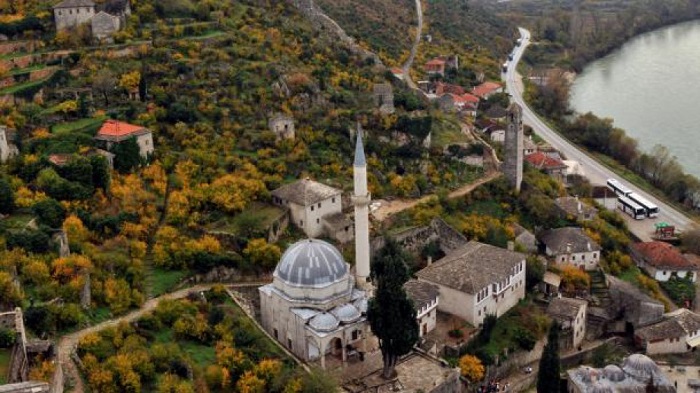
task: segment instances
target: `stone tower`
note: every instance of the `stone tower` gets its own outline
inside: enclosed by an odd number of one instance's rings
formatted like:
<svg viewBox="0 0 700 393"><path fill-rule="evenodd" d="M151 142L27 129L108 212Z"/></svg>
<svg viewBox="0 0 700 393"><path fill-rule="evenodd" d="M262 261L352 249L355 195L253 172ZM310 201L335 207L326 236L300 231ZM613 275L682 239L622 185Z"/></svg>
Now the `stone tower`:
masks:
<svg viewBox="0 0 700 393"><path fill-rule="evenodd" d="M9 144L7 134L7 127L3 126L0 126L0 164L8 160L10 156Z"/></svg>
<svg viewBox="0 0 700 393"><path fill-rule="evenodd" d="M371 200L367 185L367 176L366 161L362 139L362 132L358 126L354 163L354 194L352 197L352 202L354 206L355 222L355 257L356 261L355 268L357 285L362 288L366 287L370 273L370 256L369 233L369 204Z"/></svg>
<svg viewBox="0 0 700 393"><path fill-rule="evenodd" d="M524 147L523 136L522 113L521 107L516 103L511 103L507 110L507 119L508 123L505 135L505 161L503 165L503 171L510 185L514 188L516 192L520 191L523 174L523 155Z"/></svg>

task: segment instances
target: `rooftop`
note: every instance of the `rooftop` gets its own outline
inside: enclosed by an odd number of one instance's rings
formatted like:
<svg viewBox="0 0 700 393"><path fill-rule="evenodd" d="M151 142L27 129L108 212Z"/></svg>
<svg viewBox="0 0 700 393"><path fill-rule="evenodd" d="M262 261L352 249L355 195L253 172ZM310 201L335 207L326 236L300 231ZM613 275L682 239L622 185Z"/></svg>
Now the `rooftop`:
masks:
<svg viewBox="0 0 700 393"><path fill-rule="evenodd" d="M94 7L95 3L91 0L64 0L54 6L53 8L65 8L86 7Z"/></svg>
<svg viewBox="0 0 700 393"><path fill-rule="evenodd" d="M650 241L652 242L636 243L631 246L632 252L641 256L646 264L659 268L673 269L694 270L698 270L698 266L683 256L681 252L675 247L669 243L658 241Z"/></svg>
<svg viewBox="0 0 700 393"><path fill-rule="evenodd" d="M681 308L665 315L663 320L655 324L646 326L636 331L636 336L648 341L653 341L671 338L678 338L692 335L700 329L700 315L684 308Z"/></svg>
<svg viewBox="0 0 700 393"><path fill-rule="evenodd" d="M341 194L341 190L339 190L307 178L282 186L277 189L272 191L272 195L285 201L288 201L303 206L309 206Z"/></svg>
<svg viewBox="0 0 700 393"><path fill-rule="evenodd" d="M473 294L490 284L501 281L512 273L515 266L525 260L526 255L478 242L471 241L465 245L457 249L431 265L423 269L416 274L418 278L468 293Z"/></svg>
<svg viewBox="0 0 700 393"><path fill-rule="evenodd" d="M538 169L542 170L565 169L566 165L561 160L544 153L540 151L525 156L525 160L531 165Z"/></svg>
<svg viewBox="0 0 700 393"><path fill-rule="evenodd" d="M499 119L504 118L507 116L507 112L505 108L504 108L499 105L492 105L484 114L485 116L492 119Z"/></svg>
<svg viewBox="0 0 700 393"><path fill-rule="evenodd" d="M653 360L642 354L632 354L623 360L622 366L610 365L600 369L587 366L583 366L573 369L567 370L567 375L570 382L577 387L577 391L586 392L635 393L645 393L650 377L653 377L656 393L675 393L676 389Z"/></svg>
<svg viewBox="0 0 700 393"><path fill-rule="evenodd" d="M592 215L597 214L598 210L595 208L587 204L582 202L578 197L561 197L554 200L557 206L568 214L573 215L584 214L588 215Z"/></svg>
<svg viewBox="0 0 700 393"><path fill-rule="evenodd" d="M571 227L560 228L548 230L544 232L540 235L540 241L543 243L556 255L567 253L576 253L600 251L601 247L585 234L581 228Z"/></svg>
<svg viewBox="0 0 700 393"><path fill-rule="evenodd" d="M474 95L482 97L490 94L503 87L501 84L496 82L484 82L478 86L474 87L472 91Z"/></svg>
<svg viewBox="0 0 700 393"><path fill-rule="evenodd" d="M433 302L439 295L439 288L436 286L429 283L416 280L408 280L403 286L408 296L413 302L416 309L419 310Z"/></svg>
<svg viewBox="0 0 700 393"><path fill-rule="evenodd" d="M134 125L116 120L110 119L105 121L94 139L109 140L113 140L117 141L126 139L132 136L136 136L151 132L144 127L139 125Z"/></svg>
<svg viewBox="0 0 700 393"><path fill-rule="evenodd" d="M586 300L578 299L562 297L563 298L554 298L550 303L547 309L547 314L560 322L571 320L576 318L581 308L587 305Z"/></svg>

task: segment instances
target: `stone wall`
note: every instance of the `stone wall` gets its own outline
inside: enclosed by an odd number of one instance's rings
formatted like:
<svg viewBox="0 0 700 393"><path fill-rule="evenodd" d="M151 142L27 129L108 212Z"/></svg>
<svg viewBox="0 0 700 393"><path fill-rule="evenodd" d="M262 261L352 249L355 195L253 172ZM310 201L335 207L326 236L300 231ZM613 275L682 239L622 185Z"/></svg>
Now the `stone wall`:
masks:
<svg viewBox="0 0 700 393"><path fill-rule="evenodd" d="M425 246L434 241L437 241L442 251L447 254L466 244L469 241L464 236L441 219L437 218L432 220L430 224L426 226L411 228L396 234L393 237L405 250L411 253L419 253ZM385 239L381 236L372 239L370 243L371 255L373 255L384 247L385 243Z"/></svg>
<svg viewBox="0 0 700 393"><path fill-rule="evenodd" d="M11 41L0 43L0 55L22 52L30 52L34 51L37 46L37 41L30 40L28 41Z"/></svg>

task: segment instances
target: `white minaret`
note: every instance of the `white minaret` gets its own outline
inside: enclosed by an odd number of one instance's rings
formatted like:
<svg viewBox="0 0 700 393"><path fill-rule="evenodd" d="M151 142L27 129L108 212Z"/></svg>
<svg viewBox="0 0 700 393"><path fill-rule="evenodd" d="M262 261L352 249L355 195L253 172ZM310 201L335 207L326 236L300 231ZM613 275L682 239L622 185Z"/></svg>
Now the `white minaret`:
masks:
<svg viewBox="0 0 700 393"><path fill-rule="evenodd" d="M367 177L366 160L363 147L362 136L362 132L358 125L354 163L354 194L352 197L352 202L354 206L355 220L355 261L356 281L359 287L363 288L367 286L368 279L370 275L370 258L368 206L371 200L367 185Z"/></svg>
<svg viewBox="0 0 700 393"><path fill-rule="evenodd" d="M9 143L7 137L7 128L4 126L0 126L0 163L7 161L10 155L9 147Z"/></svg>

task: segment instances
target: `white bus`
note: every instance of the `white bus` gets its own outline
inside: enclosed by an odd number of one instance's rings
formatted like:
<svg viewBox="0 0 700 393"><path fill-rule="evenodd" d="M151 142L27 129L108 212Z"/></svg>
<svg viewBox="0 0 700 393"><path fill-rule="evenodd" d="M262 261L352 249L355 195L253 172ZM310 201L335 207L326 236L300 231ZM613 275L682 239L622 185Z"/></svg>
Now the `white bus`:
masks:
<svg viewBox="0 0 700 393"><path fill-rule="evenodd" d="M607 185L609 189L610 189L618 195L621 196L628 196L633 191L628 188L622 183L615 179L612 179L612 178L607 180Z"/></svg>
<svg viewBox="0 0 700 393"><path fill-rule="evenodd" d="M653 218L659 216L659 210L658 206L657 206L641 196L637 194L632 192L627 195L629 199L645 209L647 217Z"/></svg>
<svg viewBox="0 0 700 393"><path fill-rule="evenodd" d="M624 196L620 196L618 199L618 205L617 207L625 213L629 215L633 218L637 220L641 220L647 217L646 209L641 206L635 202Z"/></svg>

